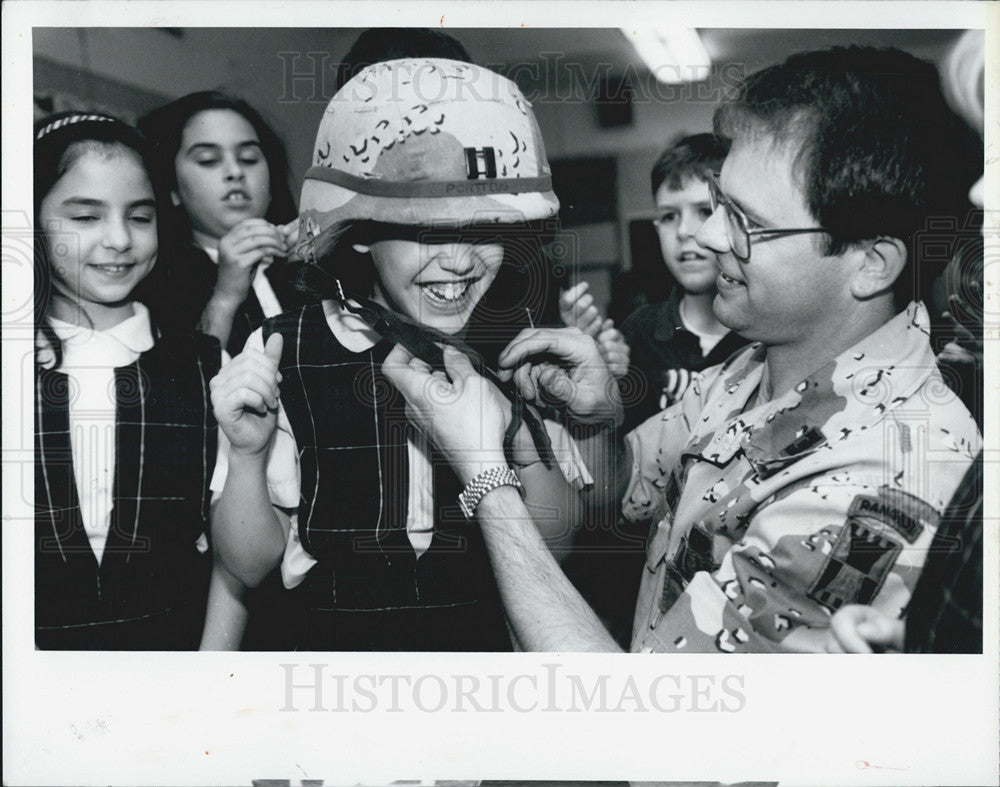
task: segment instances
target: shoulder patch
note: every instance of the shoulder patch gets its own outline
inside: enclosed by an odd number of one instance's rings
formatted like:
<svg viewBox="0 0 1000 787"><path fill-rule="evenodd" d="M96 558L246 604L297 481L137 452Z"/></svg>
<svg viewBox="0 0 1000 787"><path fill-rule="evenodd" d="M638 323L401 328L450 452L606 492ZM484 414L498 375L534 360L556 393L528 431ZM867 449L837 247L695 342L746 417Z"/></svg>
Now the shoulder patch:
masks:
<svg viewBox="0 0 1000 787"><path fill-rule="evenodd" d="M890 527L902 536L910 544L914 543L927 527L936 527L940 517L937 510L921 499L900 490L883 487L878 489L874 495L859 495L854 498L848 510L848 518L853 519L880 522Z"/></svg>
<svg viewBox="0 0 1000 787"><path fill-rule="evenodd" d="M849 518L840 533L819 575L808 592L808 597L834 612L845 604L869 604L878 593L902 549L900 542L874 531L860 519Z"/></svg>

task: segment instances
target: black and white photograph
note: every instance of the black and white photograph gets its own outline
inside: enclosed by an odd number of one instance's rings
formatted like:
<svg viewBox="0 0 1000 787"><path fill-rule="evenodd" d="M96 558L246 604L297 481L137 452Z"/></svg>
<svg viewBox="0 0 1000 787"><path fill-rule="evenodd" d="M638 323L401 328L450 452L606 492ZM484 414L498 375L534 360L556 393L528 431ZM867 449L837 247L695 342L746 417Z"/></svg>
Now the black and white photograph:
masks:
<svg viewBox="0 0 1000 787"><path fill-rule="evenodd" d="M3 3L4 784L504 785L521 784L988 784L1000 779L998 346L997 61L1000 9L987 2L264 2L11 2Z"/></svg>

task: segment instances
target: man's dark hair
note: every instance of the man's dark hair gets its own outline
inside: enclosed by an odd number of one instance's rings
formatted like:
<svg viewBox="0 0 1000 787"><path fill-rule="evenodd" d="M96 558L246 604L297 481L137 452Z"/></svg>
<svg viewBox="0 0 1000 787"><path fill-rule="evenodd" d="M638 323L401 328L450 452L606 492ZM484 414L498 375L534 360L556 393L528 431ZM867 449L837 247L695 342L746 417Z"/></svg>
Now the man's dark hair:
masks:
<svg viewBox="0 0 1000 787"><path fill-rule="evenodd" d="M969 208L965 194L983 164L967 154L982 148L946 105L940 86L938 73L932 65L899 50L852 47L797 54L747 77L738 87L735 97L715 111L715 134L731 140L759 133L772 137L778 144L797 144L796 173L810 212L829 233L826 254L837 255L854 243L881 237L895 237L907 244L910 259L919 261L918 246L924 241L929 219L958 222L960 227ZM916 265L900 276L899 298L919 297L918 279L928 279L940 271Z"/></svg>
<svg viewBox="0 0 1000 787"><path fill-rule="evenodd" d="M337 71L335 86L337 91L361 71L372 64L398 59L431 57L467 62L472 60L463 45L454 38L438 30L421 28L372 28L362 32L345 55Z"/></svg>
<svg viewBox="0 0 1000 787"><path fill-rule="evenodd" d="M650 173L651 189L654 197L663 183L671 190L682 190L687 181L694 179L704 180L706 172L718 172L728 151L728 143L710 132L691 135L683 135L674 139L660 155L654 164Z"/></svg>

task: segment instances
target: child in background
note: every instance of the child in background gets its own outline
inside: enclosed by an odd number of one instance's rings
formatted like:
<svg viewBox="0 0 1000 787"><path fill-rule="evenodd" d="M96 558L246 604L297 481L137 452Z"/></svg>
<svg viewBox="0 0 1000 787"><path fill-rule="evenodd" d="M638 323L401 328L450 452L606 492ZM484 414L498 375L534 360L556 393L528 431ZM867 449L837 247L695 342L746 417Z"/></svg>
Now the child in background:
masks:
<svg viewBox="0 0 1000 787"><path fill-rule="evenodd" d="M146 115L138 124L152 145L158 172L169 188L172 208L162 235L170 280L164 315L185 329L198 325L206 333L217 337L231 355L239 354L247 338L265 319L304 302L290 282L285 261L297 243L296 209L287 183L287 165L282 143L257 112L243 100L215 91L191 93Z"/></svg>
<svg viewBox="0 0 1000 787"><path fill-rule="evenodd" d="M291 269L286 260L297 243L298 226L295 206L287 181L287 162L282 143L256 110L241 99L214 90L191 93L149 113L138 123L151 143L159 176L169 186L171 207L162 233L166 283L151 301L161 320L188 331L195 327L217 338L231 356L240 353L249 335L267 318L306 302L292 281ZM289 645L281 633L286 615L280 578L276 574L244 597L251 621L241 642L229 640L227 646L256 650L285 650ZM209 647L223 647L223 642L212 642Z"/></svg>
<svg viewBox="0 0 1000 787"><path fill-rule="evenodd" d="M482 538L456 505L461 486L445 461L406 420L402 398L381 374L381 363L401 335L418 344L453 344L461 336L488 360L532 320L533 277L524 275L541 250L538 222L555 217L558 207L541 139L530 106L513 83L476 65L441 59L408 59L377 64L361 71L332 98L320 127L302 198L303 255L309 280L325 299L268 321L213 381L213 400L229 441L211 487L220 494L212 521L220 556L234 575L251 587L277 564L301 611L296 646L308 650L508 650L511 644ZM557 540L572 536L576 493L567 482L584 481L573 443L556 424L534 422L550 437L560 467L546 465L543 440L521 428L510 453L518 473L504 473L503 483L523 486L540 528ZM488 295L509 291L520 277L524 298L501 301Z"/></svg>
<svg viewBox="0 0 1000 787"><path fill-rule="evenodd" d="M705 173L719 171L727 151L713 135L705 133L682 137L671 143L658 158L651 171L651 184L657 215L654 220L665 264L677 283L666 302L641 307L624 321L621 330L631 350L629 376L635 378L626 386L632 393L627 397L625 430L631 429L678 400L690 384L692 374L722 362L747 342L716 320L712 305L716 292L717 265L714 253L697 245L693 236L712 212Z"/></svg>
<svg viewBox="0 0 1000 787"><path fill-rule="evenodd" d="M197 334L170 335L154 330L147 307L134 299L134 290L154 269L158 253L156 195L148 168L145 142L134 128L104 115L67 113L39 123L34 145L34 204L37 230L35 287L37 335L35 417L35 620L36 646L41 649L156 650L197 649L202 632L212 559L208 542L208 488L216 453L216 424L208 406L208 383L221 364L217 340Z"/></svg>

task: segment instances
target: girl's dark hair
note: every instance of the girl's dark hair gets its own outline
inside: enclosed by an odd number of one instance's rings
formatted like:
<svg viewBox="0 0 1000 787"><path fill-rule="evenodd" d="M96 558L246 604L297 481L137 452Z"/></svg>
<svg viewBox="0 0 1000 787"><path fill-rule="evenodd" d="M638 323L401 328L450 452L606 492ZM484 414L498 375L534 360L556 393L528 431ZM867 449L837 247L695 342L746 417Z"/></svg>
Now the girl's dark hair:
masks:
<svg viewBox="0 0 1000 787"><path fill-rule="evenodd" d="M130 150L138 155L150 179L158 209L163 203L164 189L152 169L148 144L138 130L122 121L109 115L71 111L50 116L35 124L33 157L35 237L34 242L34 308L36 328L44 337L55 356L55 368L62 362L61 343L48 321L47 314L53 298L62 296L55 293L51 278L51 265L44 240L45 227L41 226L40 211L42 201L59 181L86 152L95 150L108 152L117 147ZM153 273L134 292L136 299L142 300L140 290Z"/></svg>
<svg viewBox="0 0 1000 787"><path fill-rule="evenodd" d="M282 224L292 221L298 213L288 183L288 165L284 146L279 138L259 113L244 100L219 91L211 90L191 93L152 111L139 120L138 128L149 141L154 169L170 191L177 188L175 161L180 148L184 128L194 115L205 110L226 109L236 112L249 122L257 134L269 171L271 200L264 218L274 224ZM165 219L160 231L161 246L172 248L191 242L191 222L183 206L174 206L168 201L162 213Z"/></svg>

